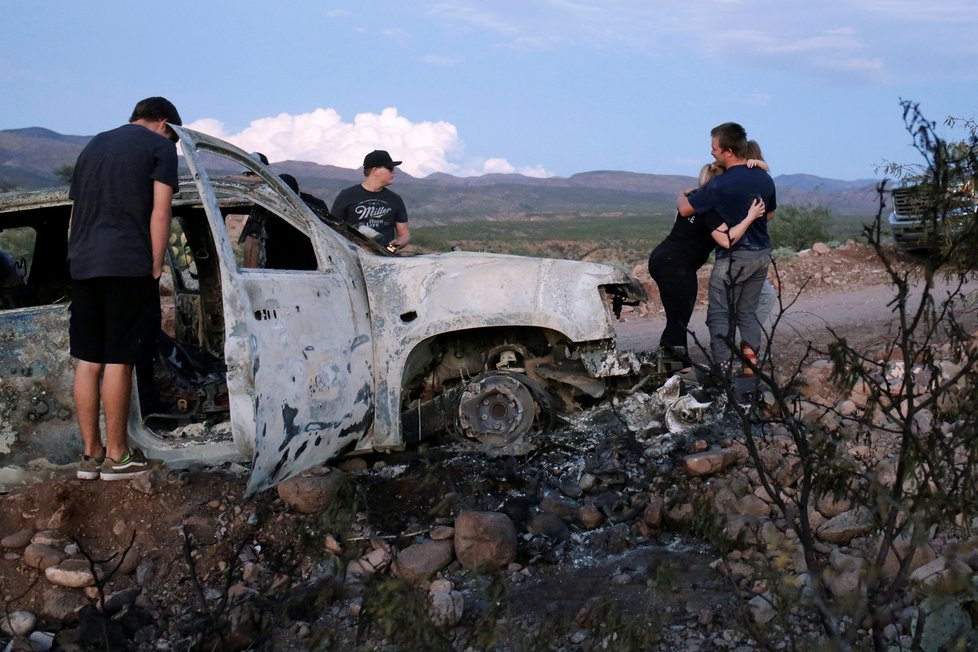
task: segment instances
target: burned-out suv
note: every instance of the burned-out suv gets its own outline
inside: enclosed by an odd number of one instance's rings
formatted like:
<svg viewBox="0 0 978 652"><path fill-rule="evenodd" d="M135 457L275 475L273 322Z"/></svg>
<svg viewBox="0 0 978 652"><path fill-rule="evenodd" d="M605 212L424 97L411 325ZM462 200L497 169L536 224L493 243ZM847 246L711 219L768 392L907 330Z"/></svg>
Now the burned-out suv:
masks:
<svg viewBox="0 0 978 652"><path fill-rule="evenodd" d="M270 170L231 145L195 131L175 127L190 173L174 198L169 281L164 284L165 330L155 362L136 369L137 397L130 418L130 435L149 455L174 463L241 458L252 461L249 494L347 452L397 449L423 438L447 434L493 446L511 446L540 429L548 419L598 400L616 383L628 385L647 370L653 355L618 352L611 320L622 305L645 299L641 284L625 273L604 264L463 252L396 257L354 231L313 211ZM39 456L62 464L76 460L81 451L74 421L67 336L68 277L65 258L70 202L62 189L0 195L0 245L11 262L0 317L0 464L22 463ZM256 206L270 220L291 231L295 265L280 262L277 269L245 267L235 231Z"/></svg>

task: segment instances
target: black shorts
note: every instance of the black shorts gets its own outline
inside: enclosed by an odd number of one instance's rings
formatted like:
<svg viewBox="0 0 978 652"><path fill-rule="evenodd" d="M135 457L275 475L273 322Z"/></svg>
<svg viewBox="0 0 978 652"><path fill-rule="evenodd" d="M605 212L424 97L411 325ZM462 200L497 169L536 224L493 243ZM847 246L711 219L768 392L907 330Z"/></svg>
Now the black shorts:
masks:
<svg viewBox="0 0 978 652"><path fill-rule="evenodd" d="M95 363L122 364L136 364L151 355L161 324L159 281L151 277L99 277L72 281L69 330L71 356L78 359Z"/></svg>

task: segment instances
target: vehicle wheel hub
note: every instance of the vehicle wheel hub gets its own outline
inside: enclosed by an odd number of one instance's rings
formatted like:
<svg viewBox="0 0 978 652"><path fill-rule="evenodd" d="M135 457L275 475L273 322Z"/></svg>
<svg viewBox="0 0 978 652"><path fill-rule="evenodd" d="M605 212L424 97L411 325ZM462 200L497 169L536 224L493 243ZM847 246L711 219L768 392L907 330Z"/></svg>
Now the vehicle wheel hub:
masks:
<svg viewBox="0 0 978 652"><path fill-rule="evenodd" d="M516 376L511 374L491 374L469 382L460 398L458 412L460 429L464 435L490 445L506 445L530 431L536 416L537 408L535 400L527 385Z"/></svg>

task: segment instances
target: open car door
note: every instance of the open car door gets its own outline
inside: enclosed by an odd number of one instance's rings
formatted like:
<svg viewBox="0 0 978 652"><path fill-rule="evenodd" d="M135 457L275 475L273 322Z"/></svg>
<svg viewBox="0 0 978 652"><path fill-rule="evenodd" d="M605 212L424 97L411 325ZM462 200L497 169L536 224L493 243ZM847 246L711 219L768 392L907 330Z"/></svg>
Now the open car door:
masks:
<svg viewBox="0 0 978 652"><path fill-rule="evenodd" d="M245 455L251 455L253 463L246 496L258 492L351 448L369 431L373 421L374 392L368 310L360 269L354 256L331 231L321 225L300 199L276 176L239 149L195 131L174 127L203 204L219 265L225 339L224 348L232 427L236 443ZM253 172L254 183L227 184L220 192L241 194L239 198L260 206L310 237L319 268L306 271L239 268L217 198L217 187L210 180L201 153L222 156L221 167L230 165Z"/></svg>

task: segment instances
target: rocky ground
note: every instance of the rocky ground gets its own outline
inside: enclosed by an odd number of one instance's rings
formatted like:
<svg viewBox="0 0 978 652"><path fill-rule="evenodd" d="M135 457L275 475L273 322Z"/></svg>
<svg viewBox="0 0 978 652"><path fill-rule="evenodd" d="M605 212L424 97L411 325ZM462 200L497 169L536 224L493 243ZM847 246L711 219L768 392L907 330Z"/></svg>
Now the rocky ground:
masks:
<svg viewBox="0 0 978 652"><path fill-rule="evenodd" d="M242 496L248 470L240 465L160 471L133 482L83 482L68 468L53 480L14 489L0 497L0 594L5 602L0 644L12 649L173 650L204 649L687 650L747 651L762 647L808 649L816 628L804 609L774 609L766 566L804 587L806 570L794 533L759 485L735 420L719 399L678 424L665 409L676 397L650 389L620 396L565 423L525 457L491 457L455 441L390 455L350 459L312 472L247 501ZM778 262L786 289L801 288L820 305L841 305L855 290L881 289L885 276L865 247L851 245ZM873 536L851 505L824 499L811 511L821 550L838 574L832 590L840 601L858 589L863 560ZM912 564L918 583L948 581L948 568L978 568L978 543L957 530L936 533ZM798 478L793 445L786 432L773 430L763 455L791 493ZM799 397L829 397L827 364L813 359L798 382ZM886 633L888 645L909 645L914 596L907 593ZM655 300L648 309L626 315L633 340L656 332ZM775 348L787 359L807 350L807 339L789 336ZM879 311L855 321L882 333L890 317ZM881 440L878 447L851 453L886 460L893 443ZM835 400L865 405L863 387Z"/></svg>

